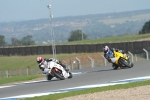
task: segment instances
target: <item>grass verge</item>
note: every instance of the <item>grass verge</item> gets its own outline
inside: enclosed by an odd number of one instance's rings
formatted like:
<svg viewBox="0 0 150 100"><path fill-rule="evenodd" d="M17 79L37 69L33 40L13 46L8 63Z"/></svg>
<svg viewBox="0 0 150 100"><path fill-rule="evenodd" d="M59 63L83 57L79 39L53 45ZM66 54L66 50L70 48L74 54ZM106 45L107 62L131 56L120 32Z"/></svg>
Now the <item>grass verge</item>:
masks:
<svg viewBox="0 0 150 100"><path fill-rule="evenodd" d="M36 58L39 56L43 56L45 58L52 58L52 54L39 54L41 55L36 55L22 56L1 56L0 59L1 64L0 66L0 70L7 70L8 68L13 69L23 68L27 68L27 66L30 66L32 68L38 68L38 63L37 65ZM64 59L79 55L84 54L82 53L77 54L73 53L71 54L57 54L57 59L61 60L65 60Z"/></svg>
<svg viewBox="0 0 150 100"><path fill-rule="evenodd" d="M20 82L33 80L34 79L43 77L43 75L28 75L26 76L16 76L5 78L0 78L0 85L9 84Z"/></svg>
<svg viewBox="0 0 150 100"><path fill-rule="evenodd" d="M121 42L126 42L138 40L150 38L150 34L139 34L141 35L137 34L132 35L120 36L109 37L105 38L91 39L87 39L82 41L78 41L66 42L63 43L64 45L69 44L69 45L72 44L93 44L106 43Z"/></svg>
<svg viewBox="0 0 150 100"><path fill-rule="evenodd" d="M124 84L117 85L111 86L100 87L87 89L74 91L63 93L53 94L47 95L49 96L43 96L30 98L22 99L25 100L57 100L62 98L74 96L78 95L87 94L92 94L92 93L105 91L112 90L123 89L132 88L140 86L150 85L150 80L145 80L147 81L136 82Z"/></svg>

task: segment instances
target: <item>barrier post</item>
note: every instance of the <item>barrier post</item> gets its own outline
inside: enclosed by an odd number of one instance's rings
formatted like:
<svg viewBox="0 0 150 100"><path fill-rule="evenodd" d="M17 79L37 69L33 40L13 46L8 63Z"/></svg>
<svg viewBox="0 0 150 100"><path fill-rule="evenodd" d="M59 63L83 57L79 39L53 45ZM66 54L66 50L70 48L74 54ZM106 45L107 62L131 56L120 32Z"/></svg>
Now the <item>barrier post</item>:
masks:
<svg viewBox="0 0 150 100"><path fill-rule="evenodd" d="M74 67L73 63L74 64L77 62L75 60L71 60L71 70L75 69L72 67Z"/></svg>
<svg viewBox="0 0 150 100"><path fill-rule="evenodd" d="M89 55L88 57L91 61L91 68L95 67L94 66L94 61Z"/></svg>
<svg viewBox="0 0 150 100"><path fill-rule="evenodd" d="M11 76L10 69L9 67L8 69L8 77L10 77Z"/></svg>
<svg viewBox="0 0 150 100"><path fill-rule="evenodd" d="M132 57L132 62L134 62L133 55L129 50L128 52Z"/></svg>
<svg viewBox="0 0 150 100"><path fill-rule="evenodd" d="M70 69L66 61L64 59L63 61L67 67L68 68Z"/></svg>
<svg viewBox="0 0 150 100"><path fill-rule="evenodd" d="M103 55L101 55L104 59L104 66L107 66L106 59Z"/></svg>
<svg viewBox="0 0 150 100"><path fill-rule="evenodd" d="M20 76L20 68L18 66L18 76Z"/></svg>
<svg viewBox="0 0 150 100"><path fill-rule="evenodd" d="M147 50L143 48L143 49L146 53L147 60L149 60L149 55Z"/></svg>
<svg viewBox="0 0 150 100"><path fill-rule="evenodd" d="M6 77L8 78L9 77L8 72L8 70L6 70Z"/></svg>
<svg viewBox="0 0 150 100"><path fill-rule="evenodd" d="M81 69L82 67L80 60L76 57L76 59L78 62L78 68Z"/></svg>
<svg viewBox="0 0 150 100"><path fill-rule="evenodd" d="M31 75L30 66L28 66L27 69L27 75Z"/></svg>

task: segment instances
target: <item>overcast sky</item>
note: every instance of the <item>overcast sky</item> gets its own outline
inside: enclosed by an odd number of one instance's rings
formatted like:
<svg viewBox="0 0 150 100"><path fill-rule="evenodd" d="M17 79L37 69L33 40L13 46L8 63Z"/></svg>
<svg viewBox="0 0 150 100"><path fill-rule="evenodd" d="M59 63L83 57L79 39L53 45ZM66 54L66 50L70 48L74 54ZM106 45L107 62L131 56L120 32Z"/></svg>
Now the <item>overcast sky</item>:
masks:
<svg viewBox="0 0 150 100"><path fill-rule="evenodd" d="M150 0L0 0L0 22L22 21L27 20L33 20L45 18L48 18L49 14L49 10L47 7L47 5L51 4L52 8L51 11L54 17L74 16L81 15L106 13L115 12L129 11L146 9L150 9Z"/></svg>

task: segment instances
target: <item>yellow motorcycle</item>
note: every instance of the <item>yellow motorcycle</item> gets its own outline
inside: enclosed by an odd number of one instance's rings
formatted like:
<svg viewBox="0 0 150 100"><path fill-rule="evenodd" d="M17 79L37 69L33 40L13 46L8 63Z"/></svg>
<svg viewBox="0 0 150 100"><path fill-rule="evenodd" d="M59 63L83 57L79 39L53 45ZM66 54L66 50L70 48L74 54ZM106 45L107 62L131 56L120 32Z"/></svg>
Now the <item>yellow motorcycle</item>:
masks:
<svg viewBox="0 0 150 100"><path fill-rule="evenodd" d="M113 57L110 57L110 61L113 63L113 67L112 65L113 69L118 69L119 67L122 68L129 68L133 67L133 63L129 60L129 56L126 55L128 54L122 54L121 52L117 51L114 50L114 54Z"/></svg>

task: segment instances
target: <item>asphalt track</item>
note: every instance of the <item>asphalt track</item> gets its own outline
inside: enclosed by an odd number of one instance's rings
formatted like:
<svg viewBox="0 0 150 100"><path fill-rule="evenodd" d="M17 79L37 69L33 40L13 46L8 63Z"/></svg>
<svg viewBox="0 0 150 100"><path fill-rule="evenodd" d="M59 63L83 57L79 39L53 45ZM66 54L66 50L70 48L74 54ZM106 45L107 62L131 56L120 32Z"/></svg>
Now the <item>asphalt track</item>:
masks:
<svg viewBox="0 0 150 100"><path fill-rule="evenodd" d="M76 87L81 86L97 84L100 84L113 81L121 80L126 79L133 78L137 77L150 76L150 61L144 61L140 62L134 63L134 67L132 68L123 69L113 70L111 66L100 67L84 69L73 71L73 73L81 72L79 73L81 74L75 75L72 79L58 80L54 79L50 81L43 80L31 83L15 84L9 87L1 88L0 89L0 98L12 97L13 96L23 95L37 93L41 93L58 90L61 89Z"/></svg>

